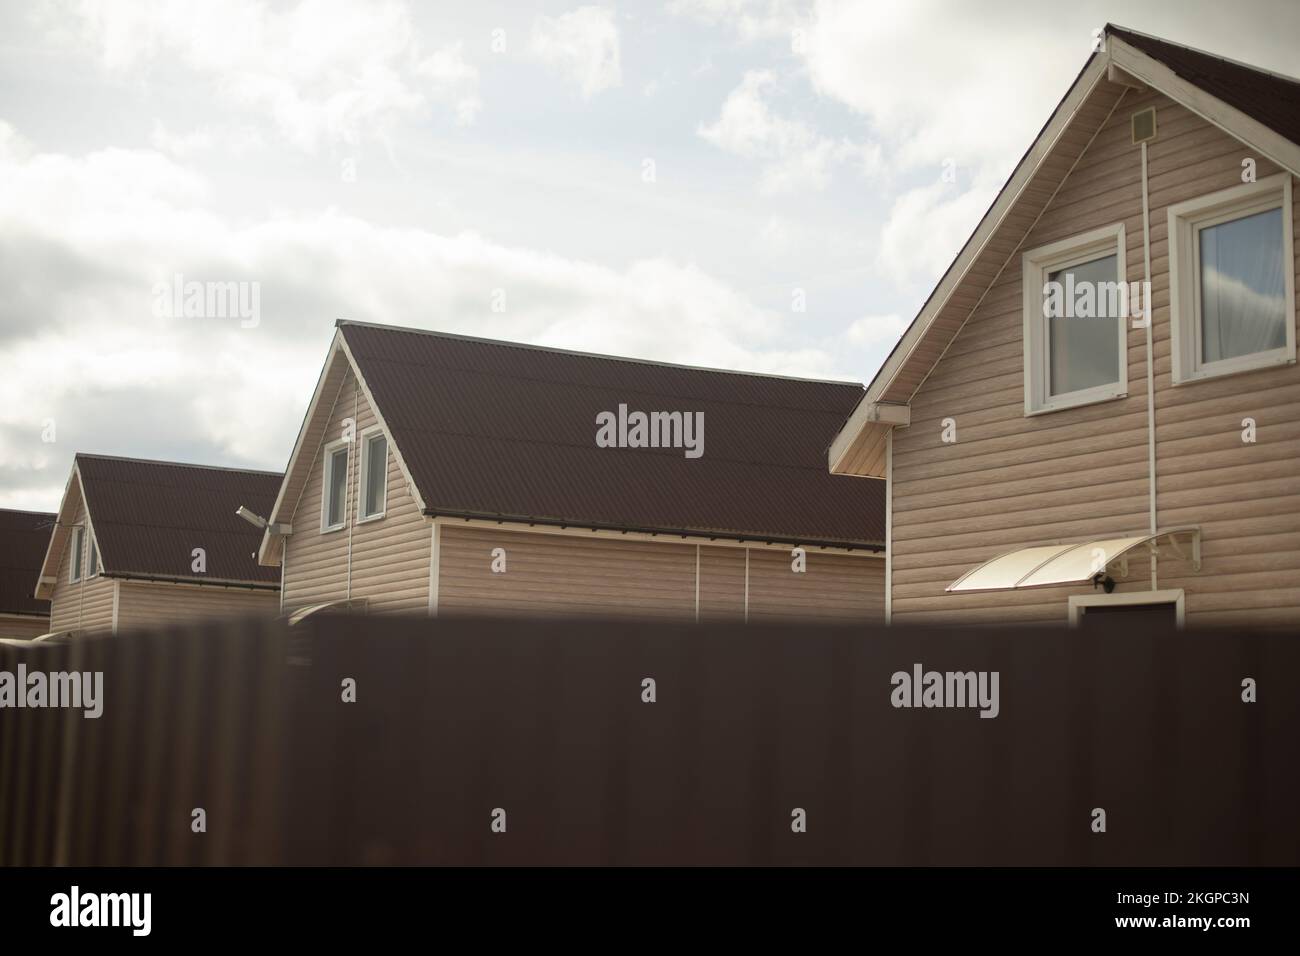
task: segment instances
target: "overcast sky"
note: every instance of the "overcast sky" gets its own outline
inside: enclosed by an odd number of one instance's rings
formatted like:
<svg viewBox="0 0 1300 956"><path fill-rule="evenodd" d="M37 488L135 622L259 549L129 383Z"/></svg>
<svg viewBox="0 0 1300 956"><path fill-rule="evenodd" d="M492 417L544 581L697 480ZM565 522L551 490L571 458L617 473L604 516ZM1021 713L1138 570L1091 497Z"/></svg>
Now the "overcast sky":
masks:
<svg viewBox="0 0 1300 956"><path fill-rule="evenodd" d="M0 507L55 510L76 451L275 469L284 468L338 317L728 368L867 382L1089 55L1093 30L1108 20L1291 74L1300 74L1300 4L1179 0L1164 3L824 2L710 0L586 5L563 3L181 0L174 2L3 3L0 18ZM182 281L257 283L257 324L223 315L170 315L158 291Z"/></svg>

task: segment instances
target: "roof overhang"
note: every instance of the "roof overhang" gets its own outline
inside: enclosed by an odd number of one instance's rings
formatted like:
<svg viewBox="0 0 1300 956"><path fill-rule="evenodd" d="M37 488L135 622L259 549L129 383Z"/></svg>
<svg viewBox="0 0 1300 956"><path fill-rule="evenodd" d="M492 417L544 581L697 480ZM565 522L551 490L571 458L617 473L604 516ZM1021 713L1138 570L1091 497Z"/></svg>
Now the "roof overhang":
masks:
<svg viewBox="0 0 1300 956"><path fill-rule="evenodd" d="M68 477L55 520L34 593L35 597L42 600L50 600L58 579L58 569L72 526L70 493L75 485L79 499L87 515L87 523L90 523L89 510L81 480L78 464L75 457ZM104 561L102 547L98 552L102 569Z"/></svg>
<svg viewBox="0 0 1300 956"><path fill-rule="evenodd" d="M832 474L882 478L886 478L886 444L890 429L895 426L906 426L910 424L910 406L902 404L862 401L857 407L828 449L829 470Z"/></svg>
<svg viewBox="0 0 1300 956"><path fill-rule="evenodd" d="M949 329L932 341L931 331L941 314L949 311L950 302L1031 185L1057 144L1100 85L1109 82L1115 89L1148 86L1176 101L1292 173L1300 177L1300 146L1183 78L1163 64L1108 31L1103 48L1094 52L912 323L907 328L870 383L859 406L832 444L831 471L838 474L864 474L880 478L878 456L872 449L883 446L882 433L888 430L861 412L880 402L908 403L957 333ZM984 292L995 282L1006 262L998 270L980 274ZM854 458L846 449L857 449L866 471L849 470ZM977 290L973 307L962 306L960 312L968 317L984 298Z"/></svg>
<svg viewBox="0 0 1300 956"><path fill-rule="evenodd" d="M1168 529L1155 533L1097 539L1073 544L1056 544L1018 549L994 558L968 571L946 588L945 592L975 592L1012 590L1092 582L1118 564L1122 575L1127 575L1127 560L1132 552L1145 546L1153 554L1161 541L1166 542L1177 556L1191 560L1194 570L1200 571L1200 528L1193 525Z"/></svg>

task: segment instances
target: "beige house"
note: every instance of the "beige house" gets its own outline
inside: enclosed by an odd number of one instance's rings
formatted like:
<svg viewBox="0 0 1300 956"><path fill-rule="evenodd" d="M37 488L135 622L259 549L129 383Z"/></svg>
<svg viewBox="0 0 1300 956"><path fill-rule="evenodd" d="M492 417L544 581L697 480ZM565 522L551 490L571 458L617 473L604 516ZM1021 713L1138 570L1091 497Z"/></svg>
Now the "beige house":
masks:
<svg viewBox="0 0 1300 956"><path fill-rule="evenodd" d="M862 386L676 366L406 329L340 322L277 496L258 558L281 571L283 610L292 616L337 606L411 614L627 615L688 620L814 619L870 622L883 619L883 494L864 493L860 481L826 474L824 451L862 394Z"/></svg>
<svg viewBox="0 0 1300 956"><path fill-rule="evenodd" d="M1300 82L1123 29L1108 26L1096 51L876 377L829 451L830 471L888 481L887 613L892 622L1055 623L1099 624L1123 616L1237 626L1295 625L1300 619L1300 372L1296 364L1295 246L1300 158Z"/></svg>
<svg viewBox="0 0 1300 956"><path fill-rule="evenodd" d="M254 556L262 532L236 515L239 508L266 511L279 485L280 474L174 463L77 454L41 566L35 597L50 601L49 630L54 633L115 633L123 629L191 623L213 618L276 614L279 606L277 575L258 565Z"/></svg>
<svg viewBox="0 0 1300 956"><path fill-rule="evenodd" d="M35 587L39 574L42 560L56 516L48 513L0 509L0 639L15 640L29 640L49 632L50 609L49 602L35 598Z"/></svg>

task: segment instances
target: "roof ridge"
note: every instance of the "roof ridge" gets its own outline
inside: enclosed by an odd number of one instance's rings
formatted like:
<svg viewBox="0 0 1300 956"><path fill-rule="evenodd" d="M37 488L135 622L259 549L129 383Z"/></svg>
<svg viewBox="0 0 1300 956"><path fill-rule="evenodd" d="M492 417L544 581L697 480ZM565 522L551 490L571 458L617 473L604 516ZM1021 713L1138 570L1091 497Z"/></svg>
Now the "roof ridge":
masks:
<svg viewBox="0 0 1300 956"><path fill-rule="evenodd" d="M74 458L79 459L89 459L128 462L140 464L169 466L174 467L203 469L283 478L283 472L257 469L242 468L234 466L225 466L157 459L150 459L127 456L119 456L81 452L76 452Z"/></svg>
<svg viewBox="0 0 1300 956"><path fill-rule="evenodd" d="M397 332L406 332L434 337L485 344L507 348L513 348L644 365L655 367L707 372L756 378L772 379L800 383L863 387L863 383L851 380L823 379L677 363L586 351L448 332L437 330L345 319L336 319L336 328L351 326Z"/></svg>

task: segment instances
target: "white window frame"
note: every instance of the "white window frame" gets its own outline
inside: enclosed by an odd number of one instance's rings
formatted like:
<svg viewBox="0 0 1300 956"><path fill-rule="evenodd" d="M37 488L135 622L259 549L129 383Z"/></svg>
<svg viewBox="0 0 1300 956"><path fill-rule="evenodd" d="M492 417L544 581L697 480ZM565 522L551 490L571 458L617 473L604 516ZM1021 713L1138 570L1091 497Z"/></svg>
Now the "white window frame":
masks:
<svg viewBox="0 0 1300 956"><path fill-rule="evenodd" d="M1171 604L1175 605L1176 627L1180 629L1184 628L1185 604L1185 594L1183 589L1167 589L1163 590L1106 593L1102 592L1069 596L1068 601L1069 627L1075 628L1081 624L1084 610L1089 607L1104 606L1137 606L1159 604Z"/></svg>
<svg viewBox="0 0 1300 956"><path fill-rule="evenodd" d="M382 426L376 425L363 430L360 435L359 476L359 493L357 499L357 520L359 524L382 519L386 513L386 497L388 470L387 465L390 443L387 435ZM385 465L383 473L383 486L379 511L367 516L364 511L368 488L370 448L370 439L376 435L381 435L385 440Z"/></svg>
<svg viewBox="0 0 1300 956"><path fill-rule="evenodd" d="M1246 183L1173 205L1167 211L1169 249L1172 379L1177 384L1294 363L1297 359L1292 187L1290 173L1281 173L1250 183ZM1283 346L1272 350L1210 362L1202 362L1200 302L1199 229L1273 209L1282 209L1283 256L1286 321L1286 340Z"/></svg>
<svg viewBox="0 0 1300 956"><path fill-rule="evenodd" d="M1056 396L1049 395L1050 376L1047 328L1047 319L1043 313L1045 280L1051 272L1113 254L1117 262L1116 282L1126 285L1126 253L1124 224L1116 223L1024 252L1022 259L1024 361L1024 413L1026 417L1126 397L1128 393L1128 315L1116 317L1118 344L1118 381Z"/></svg>
<svg viewBox="0 0 1300 956"><path fill-rule="evenodd" d="M340 439L326 444L324 448L322 471L323 475L320 527L321 533L327 533L339 531L347 525L350 470L352 457L351 444L347 439ZM344 501L340 510L339 522L332 525L328 523L330 492L332 484L334 455L341 448L347 450L345 461Z"/></svg>
<svg viewBox="0 0 1300 956"><path fill-rule="evenodd" d="M84 541L85 525L75 525L72 530L72 541L73 547L70 554L69 583L78 583L83 579L84 565Z"/></svg>

